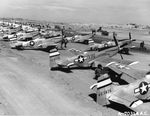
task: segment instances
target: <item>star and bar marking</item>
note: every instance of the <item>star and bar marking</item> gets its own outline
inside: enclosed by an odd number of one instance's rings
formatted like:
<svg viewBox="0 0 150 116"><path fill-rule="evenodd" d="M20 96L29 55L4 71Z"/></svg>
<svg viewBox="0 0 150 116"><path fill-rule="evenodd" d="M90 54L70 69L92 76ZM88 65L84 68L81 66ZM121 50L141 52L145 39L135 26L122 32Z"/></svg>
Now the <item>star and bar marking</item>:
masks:
<svg viewBox="0 0 150 116"><path fill-rule="evenodd" d="M138 89L137 87L134 91L134 93L140 93L142 95L146 95L144 94L148 93L150 87L150 83L148 83L144 81L140 83Z"/></svg>

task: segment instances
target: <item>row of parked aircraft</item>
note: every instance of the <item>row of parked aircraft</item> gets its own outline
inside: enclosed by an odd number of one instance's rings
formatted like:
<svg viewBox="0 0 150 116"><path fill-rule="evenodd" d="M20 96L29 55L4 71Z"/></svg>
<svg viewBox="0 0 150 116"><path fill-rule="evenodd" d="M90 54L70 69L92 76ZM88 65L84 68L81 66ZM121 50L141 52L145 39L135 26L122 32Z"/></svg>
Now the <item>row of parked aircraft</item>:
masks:
<svg viewBox="0 0 150 116"><path fill-rule="evenodd" d="M115 32L113 35L113 40L107 37L100 36L99 40L95 38L96 34L86 34L84 35L79 33L69 34L69 36L65 35L65 38L62 34L61 31L55 32L51 35L52 30L43 29L41 32L37 27L33 27L28 25L20 25L20 24L13 26L15 24L2 22L1 24L0 31L3 36L2 40L11 42L10 43L11 48L20 49L43 49L49 52L49 65L51 70L56 69L64 69L71 70L73 67L77 67L81 68L86 67L92 68L97 66L97 64L101 64L115 74L118 75L114 77L111 72L111 75L105 74L96 81L98 82L94 84L89 88L95 90L97 97L97 102L101 105L107 105L114 102L120 104L124 105L131 108L134 108L149 100L150 96L149 92L150 84L150 73L147 73L145 77L137 80L133 75L129 74L127 70L131 70L132 73L132 68L129 67L139 62L135 61L123 60L122 52L123 53L129 54L129 49L133 47L132 42L137 40L131 38L131 33L129 33L129 38L122 40L117 40ZM60 55L58 48L58 44L61 44L62 38L68 40L68 42L80 43L87 44L88 49L84 50L77 50L73 48L68 50L75 55L64 60L60 59ZM122 75L126 75L126 78L123 80L127 83L124 85L114 85L113 81L115 80L122 79ZM112 58L115 54L120 54L121 59L116 59ZM133 80L133 83L130 83L127 81L129 78ZM101 42L101 37L103 39Z"/></svg>
<svg viewBox="0 0 150 116"><path fill-rule="evenodd" d="M150 86L150 73L148 72L143 78L139 79L138 79L131 74L132 70L133 70L130 66L138 63L138 61L134 61L124 60L121 54L122 53L129 53L129 49L133 47L135 47L131 45L133 41L137 41L136 40L131 38L131 33L129 33L129 39L122 40L118 41L114 33L113 37L114 41L110 41L103 43L94 43L94 39L93 42L89 43L90 47L96 45L94 44L98 44L99 50L94 52L84 51L73 49L68 50L74 54L74 56L69 58L65 60L61 60L59 51L55 49L56 50L51 50L49 55L50 61L50 69L61 68L59 69L66 68L70 70L71 70L72 67L91 67L89 68L95 67L95 64L98 63L102 64L103 66L108 68L111 73L102 75L97 81L98 82L94 84L89 88L93 90L94 90L97 96L97 100L96 98L97 103L104 106L108 106L110 104L114 103L123 105L134 110L136 107L150 100L150 94L149 90ZM115 55L119 53L120 54L122 59L117 59L111 58ZM114 84L113 80L119 80L118 84ZM119 84L120 80L125 80L122 82L127 82L122 84L124 85ZM129 79L132 80L132 84L128 82ZM122 75L126 75L126 78L122 78ZM113 73L117 74L117 76L115 76L115 78ZM87 38L85 39L84 37L84 40L87 40ZM82 40L79 42L83 41L83 38ZM91 39L92 37L88 38ZM92 43L93 45L90 44Z"/></svg>
<svg viewBox="0 0 150 116"><path fill-rule="evenodd" d="M114 41L111 42L114 43L109 45L107 44L111 41L104 43L108 45L106 46L104 46L99 49L102 49L97 52L90 52L86 50L83 51L74 49L70 49L69 51L73 53L76 56L71 57L66 60L61 60L60 58L60 54L57 49L53 50L50 51L50 56L49 54L50 60L50 66L51 68L55 67L68 68L75 66L81 67L85 67L89 66L90 67L95 66L95 60L96 62L98 58L98 62L102 63L108 61L107 57L108 58L109 58L117 54L118 53L120 53L121 57L123 58L121 54L121 51L123 51L123 49L128 48L133 46L128 46L133 42L131 41L135 41L130 38L127 40L123 40L125 41L118 42L118 40L117 40L115 35L113 35ZM105 45L103 44L98 44L101 45ZM107 61L104 61L105 60Z"/></svg>

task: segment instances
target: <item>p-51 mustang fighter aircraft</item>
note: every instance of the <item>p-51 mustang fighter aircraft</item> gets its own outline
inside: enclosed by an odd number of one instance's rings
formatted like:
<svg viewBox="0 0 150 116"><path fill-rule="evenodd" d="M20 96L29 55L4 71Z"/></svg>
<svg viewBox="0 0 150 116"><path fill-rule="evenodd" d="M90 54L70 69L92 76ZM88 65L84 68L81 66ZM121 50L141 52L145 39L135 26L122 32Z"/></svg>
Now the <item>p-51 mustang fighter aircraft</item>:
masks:
<svg viewBox="0 0 150 116"><path fill-rule="evenodd" d="M135 46L131 46L132 42L137 40L136 39L132 39L131 34L129 31L129 39L124 39L119 41L119 44L121 48L123 48L120 52L122 53L129 54L129 49L134 47Z"/></svg>
<svg viewBox="0 0 150 116"><path fill-rule="evenodd" d="M94 67L96 59L97 60L99 61L98 62L102 61L117 54L120 49L118 45L118 43L115 37L114 39L116 46L113 47L109 49L98 52L85 52L73 49L69 50L76 56L71 57L66 60L62 60L60 59L60 55L58 51L59 50L54 50L50 51L49 57L50 59L50 68L53 69L54 67L65 68L69 68L74 66L81 67ZM101 59L98 59L99 57Z"/></svg>
<svg viewBox="0 0 150 116"><path fill-rule="evenodd" d="M97 103L101 105L107 105L112 103L116 103L124 105L130 108L134 108L144 103L144 101L150 100L150 90L149 92L150 86L150 72L148 72L143 79L139 79L129 84L125 85L114 85L112 81L107 74L102 75L98 80L96 84L94 84L89 88L92 89L96 88L97 99Z"/></svg>
<svg viewBox="0 0 150 116"><path fill-rule="evenodd" d="M120 48L121 48L123 49L119 52L122 53L129 54L129 48L133 47L131 45L131 44L133 41L137 41L136 40L131 38L131 33L129 33L129 39L120 40L118 44L119 44ZM115 46L115 42L113 41L107 41L109 42L99 43L91 43L94 44L90 46L89 49L92 50L96 50L101 51L99 50L107 49L111 47L114 47ZM116 37L114 32L113 34L113 38L115 38Z"/></svg>
<svg viewBox="0 0 150 116"><path fill-rule="evenodd" d="M98 51L96 50L100 51L108 48L113 47L115 46L115 42L111 41L107 41L109 42L100 43L102 44L96 43L92 43L92 45L90 45L89 50L94 51Z"/></svg>
<svg viewBox="0 0 150 116"><path fill-rule="evenodd" d="M92 35L90 34L88 35L83 35L85 36L81 35L75 35L72 39L73 42L77 43L90 44L94 42L92 38Z"/></svg>
<svg viewBox="0 0 150 116"><path fill-rule="evenodd" d="M52 48L57 48L57 45L56 40L50 39L40 38L38 38L33 40L27 41L17 41L10 44L11 48L22 49L40 49L45 50L49 52L49 50L54 49Z"/></svg>

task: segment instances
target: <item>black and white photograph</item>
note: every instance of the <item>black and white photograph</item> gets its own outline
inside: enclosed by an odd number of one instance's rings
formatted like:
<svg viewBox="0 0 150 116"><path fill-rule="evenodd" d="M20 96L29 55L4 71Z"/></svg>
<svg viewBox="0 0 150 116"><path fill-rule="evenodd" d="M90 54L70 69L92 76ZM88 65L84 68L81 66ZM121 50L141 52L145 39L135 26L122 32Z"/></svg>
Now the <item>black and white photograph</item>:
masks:
<svg viewBox="0 0 150 116"><path fill-rule="evenodd" d="M0 84L0 116L83 116L150 116L150 0L0 0Z"/></svg>

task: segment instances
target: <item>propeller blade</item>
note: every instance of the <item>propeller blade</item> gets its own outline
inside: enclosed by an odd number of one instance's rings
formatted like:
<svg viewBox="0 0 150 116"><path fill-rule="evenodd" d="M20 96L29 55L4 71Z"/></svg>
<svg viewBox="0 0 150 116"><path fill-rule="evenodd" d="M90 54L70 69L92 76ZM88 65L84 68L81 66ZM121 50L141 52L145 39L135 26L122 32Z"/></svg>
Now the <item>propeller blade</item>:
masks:
<svg viewBox="0 0 150 116"><path fill-rule="evenodd" d="M121 53L120 54L122 60L123 58L123 57Z"/></svg>
<svg viewBox="0 0 150 116"><path fill-rule="evenodd" d="M129 32L129 39L132 40L131 32Z"/></svg>

